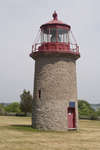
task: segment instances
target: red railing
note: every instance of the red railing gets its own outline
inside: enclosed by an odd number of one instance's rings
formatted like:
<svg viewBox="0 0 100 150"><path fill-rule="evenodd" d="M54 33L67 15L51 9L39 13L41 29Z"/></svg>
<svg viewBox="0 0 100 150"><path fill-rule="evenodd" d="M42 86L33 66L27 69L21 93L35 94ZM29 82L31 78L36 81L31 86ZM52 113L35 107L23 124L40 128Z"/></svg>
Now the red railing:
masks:
<svg viewBox="0 0 100 150"><path fill-rule="evenodd" d="M64 50L65 51L66 51L66 47L67 47L67 51L74 52L75 53L79 53L79 46L76 44L68 43L70 44L62 43L57 43L59 47L59 45L60 45L64 46L63 45L65 46L66 45L65 49ZM51 45L50 43L44 43L46 42L42 43L37 43L33 45L32 46L32 52L36 52L40 50L40 46L41 47L45 50L46 50L46 45L48 45L46 44ZM57 49L52 49L52 48L50 49L54 51ZM63 49L62 47L61 51L63 51ZM57 45L55 44L54 44L55 46ZM48 49L47 48L47 50L48 50ZM61 50L59 50L59 51L60 51Z"/></svg>
<svg viewBox="0 0 100 150"><path fill-rule="evenodd" d="M74 44L70 43L70 50L73 52L78 52L79 54L79 46L76 44Z"/></svg>

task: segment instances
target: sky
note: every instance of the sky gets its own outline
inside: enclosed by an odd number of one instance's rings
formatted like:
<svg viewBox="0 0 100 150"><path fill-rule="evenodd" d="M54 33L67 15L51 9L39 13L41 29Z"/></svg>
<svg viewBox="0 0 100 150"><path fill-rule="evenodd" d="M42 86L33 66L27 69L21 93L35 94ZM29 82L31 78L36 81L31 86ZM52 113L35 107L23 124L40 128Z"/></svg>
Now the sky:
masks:
<svg viewBox="0 0 100 150"><path fill-rule="evenodd" d="M7 102L9 103L15 101L20 101L20 95L24 89L28 90L33 91L34 67L34 62L29 56L31 50L32 44L41 25L51 20L52 18L52 13L56 10L58 14L58 18L64 22L71 25L74 35L80 47L81 58L77 62L77 81L78 95L78 99L86 100L91 103L100 103L100 57L99 59L100 51L100 46L99 44L100 40L99 35L100 37L100 16L99 18L100 10L100 0L0 0L0 102Z"/></svg>

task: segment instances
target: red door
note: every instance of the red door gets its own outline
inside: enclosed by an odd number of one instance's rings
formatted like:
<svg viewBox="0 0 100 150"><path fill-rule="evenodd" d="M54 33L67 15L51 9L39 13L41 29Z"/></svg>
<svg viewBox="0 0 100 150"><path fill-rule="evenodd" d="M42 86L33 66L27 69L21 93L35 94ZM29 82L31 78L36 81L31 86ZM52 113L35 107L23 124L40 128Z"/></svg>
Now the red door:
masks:
<svg viewBox="0 0 100 150"><path fill-rule="evenodd" d="M68 128L75 128L75 108L73 108L69 107L68 110Z"/></svg>

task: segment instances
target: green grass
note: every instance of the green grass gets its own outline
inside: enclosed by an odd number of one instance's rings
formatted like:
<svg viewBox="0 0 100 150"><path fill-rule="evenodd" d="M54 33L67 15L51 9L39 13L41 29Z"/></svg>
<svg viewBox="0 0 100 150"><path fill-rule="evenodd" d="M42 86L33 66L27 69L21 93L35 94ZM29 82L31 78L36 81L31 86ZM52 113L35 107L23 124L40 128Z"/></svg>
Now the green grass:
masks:
<svg viewBox="0 0 100 150"><path fill-rule="evenodd" d="M82 120L80 122L80 130L78 131L61 132L47 131L41 131L31 128L31 118L27 117L7 117L0 116L0 150L100 150L100 121Z"/></svg>

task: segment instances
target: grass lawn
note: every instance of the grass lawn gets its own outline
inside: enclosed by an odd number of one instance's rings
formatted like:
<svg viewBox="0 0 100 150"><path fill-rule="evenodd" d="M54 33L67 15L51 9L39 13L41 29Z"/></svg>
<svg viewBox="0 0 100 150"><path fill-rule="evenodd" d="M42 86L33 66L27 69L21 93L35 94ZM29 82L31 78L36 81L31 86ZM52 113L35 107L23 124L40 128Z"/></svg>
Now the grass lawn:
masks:
<svg viewBox="0 0 100 150"><path fill-rule="evenodd" d="M46 132L40 131L42 132L33 129L30 127L31 123L31 118L26 117L8 117L0 116L0 150L100 150L100 121L96 121L82 120L80 122L80 129L79 131L59 132Z"/></svg>

